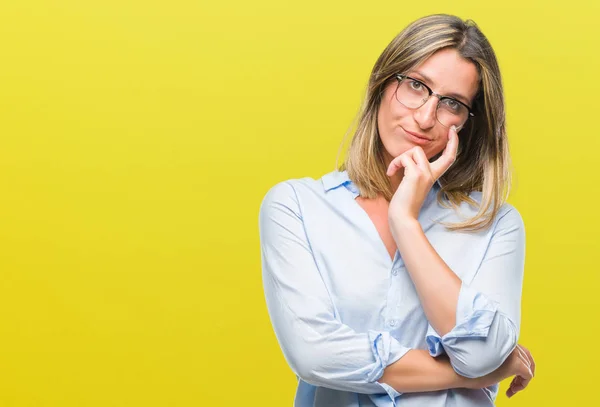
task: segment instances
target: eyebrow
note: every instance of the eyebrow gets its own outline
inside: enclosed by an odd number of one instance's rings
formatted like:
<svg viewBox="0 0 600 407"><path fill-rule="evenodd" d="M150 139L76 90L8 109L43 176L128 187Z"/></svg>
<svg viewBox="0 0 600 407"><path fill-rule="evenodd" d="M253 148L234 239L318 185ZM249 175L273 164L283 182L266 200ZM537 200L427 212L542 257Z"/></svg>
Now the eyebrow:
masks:
<svg viewBox="0 0 600 407"><path fill-rule="evenodd" d="M468 98L460 94L454 93L449 93L442 96L448 96L460 100L466 104L470 106L470 102ZM418 71L414 71L411 73L418 75L422 77L424 81L428 82L432 85L436 84L433 80L426 75ZM418 79L420 78L415 78Z"/></svg>

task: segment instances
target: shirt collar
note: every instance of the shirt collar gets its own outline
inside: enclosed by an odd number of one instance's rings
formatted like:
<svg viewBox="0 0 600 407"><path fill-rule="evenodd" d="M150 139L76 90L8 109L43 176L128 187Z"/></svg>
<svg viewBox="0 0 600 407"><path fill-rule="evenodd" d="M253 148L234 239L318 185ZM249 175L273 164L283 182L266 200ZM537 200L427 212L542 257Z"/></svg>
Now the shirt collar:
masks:
<svg viewBox="0 0 600 407"><path fill-rule="evenodd" d="M322 176L321 180L322 180L323 185L326 192L339 186L345 183L351 182L348 176L347 171L339 171L335 170Z"/></svg>
<svg viewBox="0 0 600 407"><path fill-rule="evenodd" d="M334 189L342 185L346 184L346 187L352 191L358 193L358 189L355 185L349 178L346 170L342 171L335 170L322 176L321 180L323 185L326 192L332 189ZM438 178L436 181L434 186L441 189L441 184Z"/></svg>

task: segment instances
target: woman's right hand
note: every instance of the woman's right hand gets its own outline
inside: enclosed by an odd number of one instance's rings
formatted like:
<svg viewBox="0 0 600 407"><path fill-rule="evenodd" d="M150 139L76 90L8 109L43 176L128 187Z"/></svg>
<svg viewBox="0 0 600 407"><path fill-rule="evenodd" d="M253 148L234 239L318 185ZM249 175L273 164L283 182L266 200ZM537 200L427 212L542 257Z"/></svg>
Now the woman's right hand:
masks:
<svg viewBox="0 0 600 407"><path fill-rule="evenodd" d="M493 372L485 376L476 379L470 388L481 388L490 386L499 382L509 377L515 376L510 385L506 393L509 398L526 387L534 376L535 372L535 363L528 349L521 345L517 345L501 366Z"/></svg>

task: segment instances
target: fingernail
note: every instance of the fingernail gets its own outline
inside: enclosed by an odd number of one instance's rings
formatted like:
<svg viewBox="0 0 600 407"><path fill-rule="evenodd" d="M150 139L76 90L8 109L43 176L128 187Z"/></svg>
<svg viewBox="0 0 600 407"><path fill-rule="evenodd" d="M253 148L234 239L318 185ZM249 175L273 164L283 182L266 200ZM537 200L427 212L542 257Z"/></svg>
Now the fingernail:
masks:
<svg viewBox="0 0 600 407"><path fill-rule="evenodd" d="M456 132L456 127L457 126L453 125L452 124L451 129Z"/></svg>

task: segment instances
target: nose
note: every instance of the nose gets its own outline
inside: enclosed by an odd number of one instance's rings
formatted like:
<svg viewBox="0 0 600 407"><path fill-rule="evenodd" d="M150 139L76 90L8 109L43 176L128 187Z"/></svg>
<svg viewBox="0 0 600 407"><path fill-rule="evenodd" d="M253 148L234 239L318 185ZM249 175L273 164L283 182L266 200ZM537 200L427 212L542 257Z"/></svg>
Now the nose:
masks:
<svg viewBox="0 0 600 407"><path fill-rule="evenodd" d="M431 128L435 126L436 120L436 112L439 100L433 94L426 103L419 108L414 110L414 119L418 124L421 129L426 130Z"/></svg>

